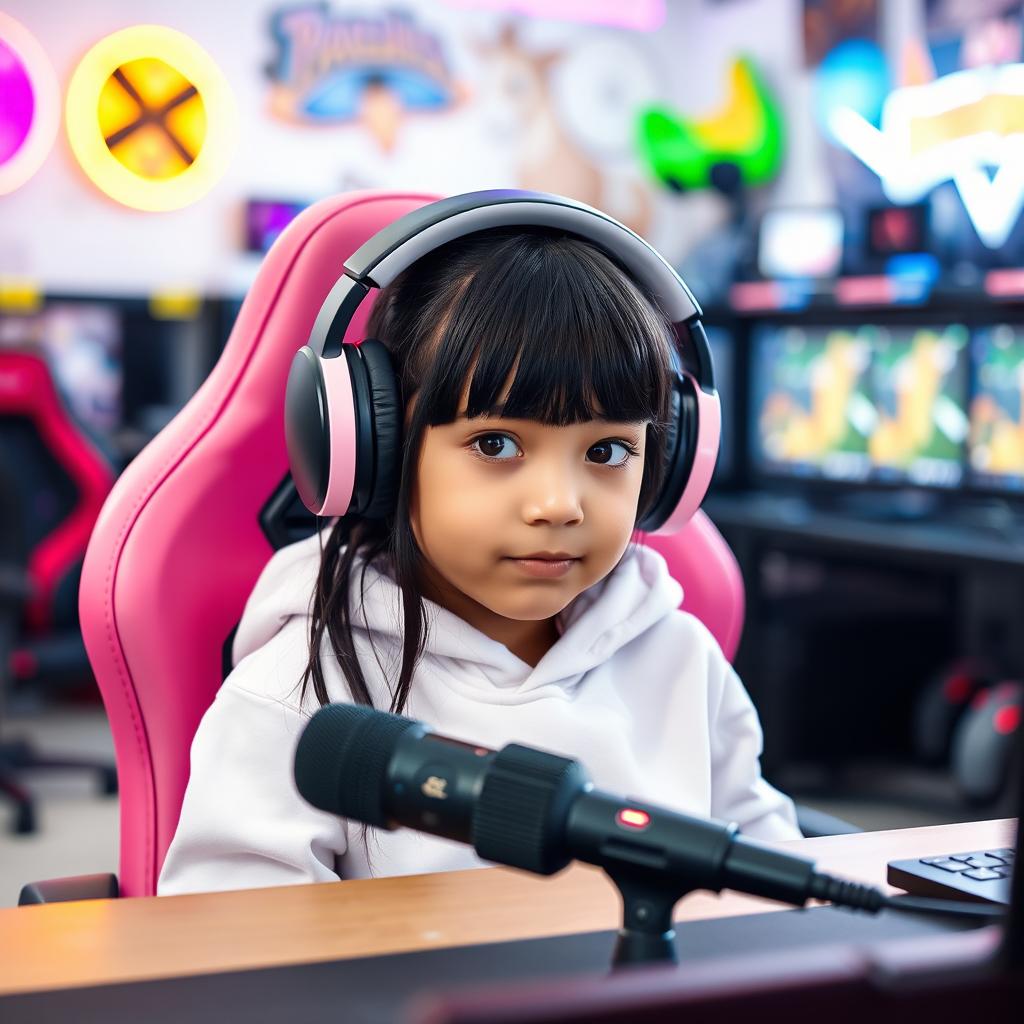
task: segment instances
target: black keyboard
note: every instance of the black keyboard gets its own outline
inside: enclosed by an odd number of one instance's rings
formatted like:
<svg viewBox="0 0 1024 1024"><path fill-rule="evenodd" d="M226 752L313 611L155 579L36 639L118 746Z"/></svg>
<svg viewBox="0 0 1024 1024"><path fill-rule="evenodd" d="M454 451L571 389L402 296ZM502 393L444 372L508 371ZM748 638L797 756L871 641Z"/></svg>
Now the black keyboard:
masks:
<svg viewBox="0 0 1024 1024"><path fill-rule="evenodd" d="M967 899L982 902L1009 904L1011 883L1015 852L1012 848L997 849L935 856L912 860L889 861L887 879L889 883L916 895L952 899Z"/></svg>

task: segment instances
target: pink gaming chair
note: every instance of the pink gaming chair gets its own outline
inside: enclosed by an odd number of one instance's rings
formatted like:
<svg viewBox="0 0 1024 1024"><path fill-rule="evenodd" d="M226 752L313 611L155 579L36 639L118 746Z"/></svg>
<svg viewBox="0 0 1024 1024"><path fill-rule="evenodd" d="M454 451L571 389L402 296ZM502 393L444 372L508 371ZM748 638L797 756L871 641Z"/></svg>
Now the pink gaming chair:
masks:
<svg viewBox="0 0 1024 1024"><path fill-rule="evenodd" d="M175 830L189 773L189 753L194 731L222 682L222 653L257 578L272 553L273 524L267 518L289 470L282 422L285 384L293 353L306 341L315 318L345 259L382 226L437 197L418 193L357 192L321 201L301 214L273 245L243 305L221 359L193 399L126 469L105 504L90 542L82 574L80 612L85 644L104 699L115 742L121 794L120 893L127 896L153 895L161 864ZM662 553L685 590L684 608L701 617L731 659L743 624L743 588L737 564L722 537L702 513L675 537L641 538ZM348 335L358 337L365 326L366 310L361 310Z"/></svg>

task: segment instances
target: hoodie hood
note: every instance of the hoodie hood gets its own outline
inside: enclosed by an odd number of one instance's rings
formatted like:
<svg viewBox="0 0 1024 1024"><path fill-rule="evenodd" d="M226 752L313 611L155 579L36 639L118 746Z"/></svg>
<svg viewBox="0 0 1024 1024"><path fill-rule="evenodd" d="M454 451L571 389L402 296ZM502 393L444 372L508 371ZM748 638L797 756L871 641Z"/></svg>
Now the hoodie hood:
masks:
<svg viewBox="0 0 1024 1024"><path fill-rule="evenodd" d="M432 601L424 600L428 625L424 654L456 684L514 690L520 694L553 684L568 689L575 687L589 670L603 663L681 605L682 586L672 578L662 555L642 545L631 545L615 569L606 577L579 595L555 618L561 636L534 668L507 648ZM295 616L309 616L320 560L320 539L316 535L277 551L264 569L246 605L233 645L234 664L264 645ZM402 592L380 560L366 567L363 607L358 601L358 583L364 562L358 557L353 566L352 620L358 649L373 635L375 647L401 660Z"/></svg>

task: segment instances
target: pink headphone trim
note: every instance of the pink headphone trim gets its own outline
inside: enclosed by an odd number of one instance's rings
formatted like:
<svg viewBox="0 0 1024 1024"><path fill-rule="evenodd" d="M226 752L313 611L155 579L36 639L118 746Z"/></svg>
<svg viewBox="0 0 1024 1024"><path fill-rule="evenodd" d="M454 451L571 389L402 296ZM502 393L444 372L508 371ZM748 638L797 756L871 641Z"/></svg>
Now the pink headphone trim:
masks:
<svg viewBox="0 0 1024 1024"><path fill-rule="evenodd" d="M708 394L696 385L698 430L697 448L686 486L675 508L663 525L650 533L657 535L671 535L681 530L697 511L706 494L711 481L718 453L721 427L721 410L718 394Z"/></svg>
<svg viewBox="0 0 1024 1024"><path fill-rule="evenodd" d="M356 472L356 430L353 389L346 357L343 352L332 358L318 357L326 392L330 438L331 461L326 494L321 508L317 514L321 516L342 516L346 514L352 499Z"/></svg>

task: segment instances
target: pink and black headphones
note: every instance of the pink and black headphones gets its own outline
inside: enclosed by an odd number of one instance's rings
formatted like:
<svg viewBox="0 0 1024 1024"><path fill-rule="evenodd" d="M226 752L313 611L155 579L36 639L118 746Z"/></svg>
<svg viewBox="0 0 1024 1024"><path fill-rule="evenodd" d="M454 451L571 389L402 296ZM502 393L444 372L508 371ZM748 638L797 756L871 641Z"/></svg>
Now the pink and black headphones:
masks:
<svg viewBox="0 0 1024 1024"><path fill-rule="evenodd" d="M701 310L684 282L657 251L630 229L600 211L565 197L519 190L489 190L458 195L426 205L394 221L363 244L344 264L344 273L324 301L307 343L294 357L286 386L285 429L292 477L302 501L314 515L384 518L393 510L398 488L403 418L397 381L388 349L376 338L343 345L346 329L371 288L383 288L420 257L457 238L494 227L539 226L562 230L595 244L617 260L649 292L672 323L680 348L673 352L673 393L664 484L638 529L647 533L672 534L682 528L700 506L711 480L719 446L721 415L710 350L701 320Z"/></svg>

